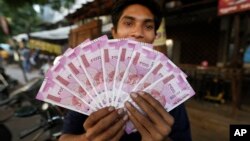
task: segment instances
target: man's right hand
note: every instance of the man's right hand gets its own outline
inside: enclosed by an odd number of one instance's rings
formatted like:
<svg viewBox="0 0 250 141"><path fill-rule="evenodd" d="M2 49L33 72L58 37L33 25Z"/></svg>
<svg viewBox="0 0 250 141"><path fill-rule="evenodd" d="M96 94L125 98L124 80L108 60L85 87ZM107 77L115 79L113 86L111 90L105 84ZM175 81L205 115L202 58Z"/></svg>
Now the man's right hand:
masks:
<svg viewBox="0 0 250 141"><path fill-rule="evenodd" d="M117 110L113 107L108 107L104 108L92 113L86 120L83 126L86 132L83 137L90 141L116 141L120 140L120 139L124 133L124 129L126 121L127 121L128 117L125 113L123 109L119 109Z"/></svg>

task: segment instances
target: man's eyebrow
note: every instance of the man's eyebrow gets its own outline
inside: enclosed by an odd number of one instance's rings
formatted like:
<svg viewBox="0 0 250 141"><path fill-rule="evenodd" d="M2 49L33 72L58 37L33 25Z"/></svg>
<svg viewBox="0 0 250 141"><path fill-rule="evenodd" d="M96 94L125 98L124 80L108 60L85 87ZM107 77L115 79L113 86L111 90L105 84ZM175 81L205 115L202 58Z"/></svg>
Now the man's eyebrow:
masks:
<svg viewBox="0 0 250 141"><path fill-rule="evenodd" d="M154 20L152 19L145 19L144 22L147 23L152 23L150 22L154 23Z"/></svg>
<svg viewBox="0 0 250 141"><path fill-rule="evenodd" d="M132 20L136 20L136 18L132 16L128 16L126 15L121 18L122 19L127 19ZM151 18L145 18L147 19L143 19L143 22L149 23L147 22L153 22L154 24L154 20Z"/></svg>
<svg viewBox="0 0 250 141"><path fill-rule="evenodd" d="M123 17L122 18L122 19L126 19L135 20L135 18L131 16L125 16Z"/></svg>

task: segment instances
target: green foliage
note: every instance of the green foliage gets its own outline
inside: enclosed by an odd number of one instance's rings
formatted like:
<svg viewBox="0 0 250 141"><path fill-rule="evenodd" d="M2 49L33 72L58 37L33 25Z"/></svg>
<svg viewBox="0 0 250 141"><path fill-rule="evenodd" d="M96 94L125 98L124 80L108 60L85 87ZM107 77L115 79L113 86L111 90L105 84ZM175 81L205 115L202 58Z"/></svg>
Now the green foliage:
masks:
<svg viewBox="0 0 250 141"><path fill-rule="evenodd" d="M42 24L42 22L37 13L34 11L33 6L34 4L45 5L50 5L53 9L58 10L59 10L61 6L68 7L72 4L73 4L74 0L0 0L0 16L3 16L7 18L10 25L11 33L12 35L16 35L22 33L29 33L35 31L37 31L40 27L38 26ZM5 39L4 38L1 32L2 32L0 28L0 41Z"/></svg>
<svg viewBox="0 0 250 141"><path fill-rule="evenodd" d="M1 11L2 15L4 15L7 19L9 23L12 36L20 33L26 33L27 31L31 31L33 27L36 27L41 21L31 5L27 3L23 5L22 6L22 7L17 8L14 10L8 6L2 7L2 4L0 9L2 9Z"/></svg>
<svg viewBox="0 0 250 141"><path fill-rule="evenodd" d="M25 6L27 4L31 5L35 4L39 4L42 5L50 3L51 0L2 0L7 6L13 10L16 10L14 9L19 8Z"/></svg>
<svg viewBox="0 0 250 141"><path fill-rule="evenodd" d="M2 31L1 29L0 32L0 43L6 43L7 39L7 38Z"/></svg>
<svg viewBox="0 0 250 141"><path fill-rule="evenodd" d="M76 0L0 0L1 1L2 1L13 10L16 10L14 9L19 8L25 6L27 4L31 5L35 4L44 5L48 4L51 5L52 8L56 10L59 10L61 6L68 7Z"/></svg>

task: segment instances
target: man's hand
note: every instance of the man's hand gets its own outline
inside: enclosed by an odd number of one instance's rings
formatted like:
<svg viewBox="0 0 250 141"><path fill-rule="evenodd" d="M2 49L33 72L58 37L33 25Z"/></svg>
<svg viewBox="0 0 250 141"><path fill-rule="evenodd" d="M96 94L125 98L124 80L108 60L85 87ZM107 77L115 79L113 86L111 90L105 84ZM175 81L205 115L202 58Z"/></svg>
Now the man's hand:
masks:
<svg viewBox="0 0 250 141"><path fill-rule="evenodd" d="M126 101L125 105L128 111L129 118L133 123L136 128L140 133L142 137L142 141L162 141L167 139L170 132L171 132L171 128L174 122L173 118L164 108L158 101L154 99L151 95L144 92L139 92L137 93L131 93L131 97L136 104L142 109L145 114L143 114L136 109L131 103L127 102Z"/></svg>
<svg viewBox="0 0 250 141"><path fill-rule="evenodd" d="M124 110L122 109L115 110L115 108L113 107L108 107L101 109L91 114L86 120L83 126L86 132L84 135L84 138L91 141L118 141L124 133L124 128L126 120L127 122L128 116L126 115L124 115Z"/></svg>

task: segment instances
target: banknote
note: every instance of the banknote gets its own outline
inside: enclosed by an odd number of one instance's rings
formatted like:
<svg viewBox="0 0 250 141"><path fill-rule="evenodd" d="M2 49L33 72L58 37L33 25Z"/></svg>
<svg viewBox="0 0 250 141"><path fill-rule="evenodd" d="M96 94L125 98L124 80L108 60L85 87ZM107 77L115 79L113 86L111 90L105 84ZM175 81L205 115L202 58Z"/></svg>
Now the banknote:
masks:
<svg viewBox="0 0 250 141"><path fill-rule="evenodd" d="M143 45L138 44L135 48L133 53L131 56L131 60L128 65L125 72L123 79L121 81L120 89L119 87L121 97L127 97L120 103L123 103L129 99L130 98L129 94L133 91L134 88L145 76L152 68L156 60L155 59L157 58L158 54L156 51L143 46Z"/></svg>
<svg viewBox="0 0 250 141"><path fill-rule="evenodd" d="M103 73L105 90L106 92L106 97L108 102L108 106L114 106L113 99L114 98L113 94L113 84L115 75L116 67L118 60L119 49L127 45L127 40L123 39L112 39L114 40L109 40L105 47L101 48L102 62Z"/></svg>
<svg viewBox="0 0 250 141"><path fill-rule="evenodd" d="M44 80L42 84L36 97L37 99L60 106L64 108L68 109L84 114L88 115L94 111L96 111L96 109L90 105L87 101L83 101L78 98L65 89L55 83L51 78L53 76L51 76L52 74L50 70L49 69Z"/></svg>
<svg viewBox="0 0 250 141"><path fill-rule="evenodd" d="M146 92L151 95L158 101L159 101L164 108L169 112L170 111L184 102L188 99L192 97L195 93L191 86L190 85L187 81L185 77L186 76L181 73L180 74L170 73L166 74L155 82L144 89L140 90ZM133 132L136 131L135 127L131 121L127 121L125 129L128 134ZM131 102L135 107L137 109L143 114L146 114L138 107L140 106L136 105L132 100Z"/></svg>
<svg viewBox="0 0 250 141"><path fill-rule="evenodd" d="M169 73L180 74L181 74L186 77L186 74L179 68L169 59L163 54L159 53L158 54L156 60L151 70L150 69L141 80L140 82L135 85L132 91L137 91L145 89L147 87L161 78L165 75Z"/></svg>
<svg viewBox="0 0 250 141"><path fill-rule="evenodd" d="M100 108L100 105L94 100L87 93L74 78L67 69L65 69L64 65L67 61L67 58L64 56L62 56L58 62L58 64L54 64L56 65L52 66L51 71L53 75L52 80L59 85L70 92L71 93L80 99L85 100L83 101L88 101L88 103L92 103L89 105L93 105L96 109Z"/></svg>
<svg viewBox="0 0 250 141"><path fill-rule="evenodd" d="M106 45L108 40L107 36L102 36L92 41L84 47L82 48L81 49L77 57L85 73L87 78L88 78L90 84L92 85L93 89L93 90L96 94L100 102L100 105L103 107L107 106L108 102L106 97L104 84L103 71L102 66L101 53L100 49Z"/></svg>
<svg viewBox="0 0 250 141"><path fill-rule="evenodd" d="M180 74L176 75L173 73L169 73L154 83L143 90L144 91L150 94L157 100L161 103L166 110L166 111L170 111L188 99L192 97L195 93L194 91L186 79L184 75Z"/></svg>
<svg viewBox="0 0 250 141"><path fill-rule="evenodd" d="M136 48L137 42L131 41L132 40L128 41L127 45L119 49L118 58L118 64L117 62L114 76L113 89L113 96L114 105L117 107L121 107L121 101L126 97L120 97L124 95L120 95L119 89L121 84L121 82L123 78L123 76L130 61L132 53L133 53L135 46Z"/></svg>
<svg viewBox="0 0 250 141"><path fill-rule="evenodd" d="M66 62L65 60L64 65L65 68L78 83L86 92L89 97L97 103L101 108L102 106L100 103L99 105L100 101L97 97L97 94L93 91L93 87L90 83L86 75L86 74L81 66L80 62L79 62L77 57L79 52L84 45L82 47L81 45L63 54L66 58Z"/></svg>

